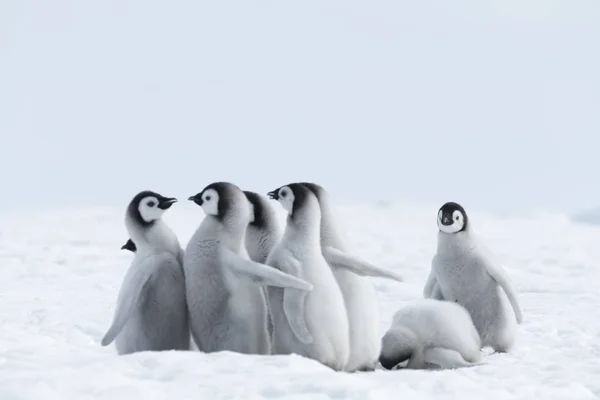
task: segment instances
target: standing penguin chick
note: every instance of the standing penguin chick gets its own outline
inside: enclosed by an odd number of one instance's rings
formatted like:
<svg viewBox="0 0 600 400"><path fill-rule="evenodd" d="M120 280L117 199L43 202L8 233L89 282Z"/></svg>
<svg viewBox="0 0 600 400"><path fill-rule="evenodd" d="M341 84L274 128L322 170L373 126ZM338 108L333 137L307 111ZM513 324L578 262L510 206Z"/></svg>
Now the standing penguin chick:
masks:
<svg viewBox="0 0 600 400"><path fill-rule="evenodd" d="M281 236L281 231L277 220L277 216L275 211L267 199L257 193L250 191L243 191L250 204L250 222L247 228L245 238L245 246L251 260L260 263L265 263L269 254L279 241ZM267 323L269 338L271 338L273 327L272 319L270 315L268 301L267 303ZM267 296L266 287L264 287L265 297Z"/></svg>
<svg viewBox="0 0 600 400"><path fill-rule="evenodd" d="M135 253L137 250L135 243L130 239L128 239L128 240L121 248L121 250L128 250L132 252L133 253Z"/></svg>
<svg viewBox="0 0 600 400"><path fill-rule="evenodd" d="M119 354L127 354L139 351L189 350L190 341L183 272L181 263L182 251L176 236L161 218L164 212L176 202L176 198L169 198L152 191L142 191L133 198L126 211L125 224L134 247L135 256L129 269L126 274L118 296L116 309L113 322L102 340L101 345L106 346L114 341Z"/></svg>
<svg viewBox="0 0 600 400"><path fill-rule="evenodd" d="M245 246L251 260L260 263L265 263L269 254L279 241L281 236L281 230L277 220L276 212L268 201L267 198L251 191L243 191L250 204L250 221L245 236Z"/></svg>
<svg viewBox="0 0 600 400"><path fill-rule="evenodd" d="M432 268L424 289L424 297L456 302L467 309L481 338L482 346L489 346L498 352L508 352L515 342L517 325L522 322L522 313L517 298L516 292L506 272L494 262L489 252L477 239L472 229L470 220L462 206L453 202L448 202L439 209L437 221L439 231L438 236L437 252L432 259Z"/></svg>
<svg viewBox="0 0 600 400"><path fill-rule="evenodd" d="M302 184L312 191L319 203L321 214L320 237L323 255L331 267L344 299L350 327L350 355L349 360L344 370L349 372L374 370L381 350L381 339L378 304L374 288L365 276L369 276L392 279L402 283L402 276L393 272L372 265L351 255L349 251L350 247L336 218L327 191L321 186L314 183L303 183Z"/></svg>
<svg viewBox="0 0 600 400"><path fill-rule="evenodd" d="M283 273L266 265L249 260L244 245L244 236L250 220L250 207L245 195L236 185L226 182L216 182L207 186L200 192L188 199L202 207L206 215L187 245L184 258L184 264L191 333L200 351L206 352L231 351L248 354L270 354L270 345L267 330L267 310L265 294L260 286L269 285L287 288L294 288L302 292L312 289L312 285L305 281Z"/></svg>
<svg viewBox="0 0 600 400"><path fill-rule="evenodd" d="M311 292L304 292L293 290L268 289L269 303L273 320L273 354L289 354L293 353L313 359L339 372L347 363L350 352L348 319L343 297L332 272L321 251L320 238L320 210L317 197L306 187L296 182L279 188L269 193L269 197L279 201L288 213L287 222L282 240L269 256L267 263L280 270L311 282L315 286Z"/></svg>
<svg viewBox="0 0 600 400"><path fill-rule="evenodd" d="M405 368L412 369L424 369L437 366L446 369L481 365L480 338L467 310L459 304L450 302L426 299L412 303L395 313L391 326L382 339L382 349L379 361L385 369L392 369L403 361L408 361Z"/></svg>

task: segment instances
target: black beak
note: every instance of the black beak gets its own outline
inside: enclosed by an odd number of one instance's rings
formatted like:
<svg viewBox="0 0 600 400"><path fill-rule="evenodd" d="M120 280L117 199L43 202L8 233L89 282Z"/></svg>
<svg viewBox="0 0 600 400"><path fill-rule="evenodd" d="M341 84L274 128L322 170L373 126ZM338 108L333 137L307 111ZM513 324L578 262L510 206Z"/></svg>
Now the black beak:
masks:
<svg viewBox="0 0 600 400"><path fill-rule="evenodd" d="M399 364L400 363L395 360L391 359L380 356L379 361L382 367L388 370L392 370L395 366Z"/></svg>
<svg viewBox="0 0 600 400"><path fill-rule="evenodd" d="M165 198L167 197L160 199L158 206L159 209L165 210L169 209L173 204L177 202L177 199L175 198Z"/></svg>
<svg viewBox="0 0 600 400"><path fill-rule="evenodd" d="M189 197L188 200L191 201L195 202L197 205L202 206L203 202L202 198L201 197L201 193L199 193L195 195Z"/></svg>
<svg viewBox="0 0 600 400"><path fill-rule="evenodd" d="M441 223L446 226L449 226L453 224L453 222L452 218L448 214L444 214L442 218Z"/></svg>
<svg viewBox="0 0 600 400"><path fill-rule="evenodd" d="M279 200L279 193L278 195L279 190L277 189L267 193L267 195L270 199Z"/></svg>

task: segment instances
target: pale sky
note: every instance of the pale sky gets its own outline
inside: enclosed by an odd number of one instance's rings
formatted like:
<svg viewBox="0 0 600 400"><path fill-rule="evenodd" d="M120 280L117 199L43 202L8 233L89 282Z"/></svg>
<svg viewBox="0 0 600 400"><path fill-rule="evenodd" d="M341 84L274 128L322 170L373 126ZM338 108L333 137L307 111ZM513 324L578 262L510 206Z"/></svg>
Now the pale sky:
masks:
<svg viewBox="0 0 600 400"><path fill-rule="evenodd" d="M513 210L537 208L570 211L600 205L600 0L557 1L289 0L182 1L134 0L125 1L3 0L0 4L0 166L1 208L106 205L124 205L138 190L149 189L184 199L216 180L230 180L245 189L265 192L292 181L309 180L321 183L345 203L403 200L439 204L452 200L485 210Z"/></svg>

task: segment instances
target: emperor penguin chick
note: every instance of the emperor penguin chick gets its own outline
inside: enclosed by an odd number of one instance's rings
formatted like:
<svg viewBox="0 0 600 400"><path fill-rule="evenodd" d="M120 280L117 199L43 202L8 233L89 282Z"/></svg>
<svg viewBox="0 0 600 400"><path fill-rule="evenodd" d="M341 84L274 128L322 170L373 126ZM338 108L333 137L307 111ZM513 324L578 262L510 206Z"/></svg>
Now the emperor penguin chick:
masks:
<svg viewBox="0 0 600 400"><path fill-rule="evenodd" d="M135 255L131 265L125 276L117 300L117 305L113 321L101 343L105 347L114 341L118 354L127 354L140 351L180 350L190 350L190 341L183 271L181 263L182 251L176 236L161 218L164 212L176 202L176 198L169 198L152 191L142 191L133 198L126 211L125 224L134 248Z"/></svg>
<svg viewBox="0 0 600 400"><path fill-rule="evenodd" d="M281 230L277 218L276 212L267 199L268 198L251 191L243 191L250 204L250 222L246 231L245 240L245 246L251 260L260 263L265 263L268 256L279 241L281 237ZM269 338L272 336L273 326L272 319L270 316L269 305L267 301L267 306L268 316L267 323ZM264 286L265 296L267 296L266 288Z"/></svg>
<svg viewBox="0 0 600 400"><path fill-rule="evenodd" d="M251 191L243 191L250 204L250 222L246 231L245 240L245 246L251 260L260 263L265 263L269 254L281 238L281 230L278 222L276 213L266 197Z"/></svg>
<svg viewBox="0 0 600 400"><path fill-rule="evenodd" d="M314 285L312 292L304 292L296 290L282 290L275 288L268 288L269 305L273 322L273 354L289 354L293 353L313 359L337 371L343 370L348 361L350 352L348 319L342 294L331 270L321 251L320 240L320 219L321 215L317 199L307 187L297 183L293 183L269 192L269 197L279 201L288 213L287 221L283 237L268 258L267 263L277 269L306 280Z"/></svg>
<svg viewBox="0 0 600 400"><path fill-rule="evenodd" d="M410 304L395 313L391 326L382 339L382 350L379 360L382 366L387 369L392 369L407 360L406 369L423 369L436 368L451 369L481 365L480 338L469 314L460 304L430 299L425 299Z"/></svg>
<svg viewBox="0 0 600 400"><path fill-rule="evenodd" d="M270 344L267 329L267 308L265 295L262 286L269 285L285 288L293 288L302 292L312 290L312 285L305 281L277 270L266 265L249 260L244 245L244 236L250 220L250 206L243 192L234 184L227 182L216 182L207 186L200 192L188 199L202 207L206 215L198 228L191 238L185 250L184 265L191 332L194 340L201 352L231 351L248 354L270 354Z"/></svg>
<svg viewBox="0 0 600 400"><path fill-rule="evenodd" d="M510 279L502 267L496 263L491 254L477 238L472 229L470 219L462 206L453 202L448 202L439 209L437 220L438 231L437 251L432 260L432 267L424 289L424 297L456 302L467 309L480 336L482 346L489 346L498 352L508 352L512 347L516 337L517 324L522 323L522 312L517 299L517 294Z"/></svg>
<svg viewBox="0 0 600 400"><path fill-rule="evenodd" d="M367 276L386 278L402 282L402 276L394 272L374 266L352 255L342 227L339 224L330 200L328 192L319 184L302 182L302 184L312 191L319 203L321 214L320 237L323 255L332 269L343 296L348 316L350 331L350 357L344 370L349 372L360 371L371 371L375 369L381 349L381 338L378 303L374 289Z"/></svg>

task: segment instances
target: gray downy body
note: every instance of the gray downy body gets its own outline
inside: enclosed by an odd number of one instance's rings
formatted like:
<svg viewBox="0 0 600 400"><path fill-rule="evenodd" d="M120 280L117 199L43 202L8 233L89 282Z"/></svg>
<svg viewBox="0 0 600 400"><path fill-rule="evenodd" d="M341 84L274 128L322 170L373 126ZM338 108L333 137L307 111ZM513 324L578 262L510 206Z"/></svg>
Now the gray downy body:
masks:
<svg viewBox="0 0 600 400"><path fill-rule="evenodd" d="M243 191L251 205L251 215L250 222L246 230L245 239L245 247L251 260L260 263L264 264L275 246L280 241L282 232L278 222L276 212L269 202L267 198L257 193L250 191ZM271 339L273 328L273 323L270 314L268 301L267 303L267 325L269 337ZM267 288L263 287L265 299L267 298Z"/></svg>
<svg viewBox="0 0 600 400"><path fill-rule="evenodd" d="M461 305L469 312L481 339L482 347L489 346L498 352L506 352L511 349L516 338L517 326L522 319L521 312L516 299L516 293L508 277L501 267L495 263L490 252L478 241L473 232L469 221L462 230L456 233L438 232L437 251L432 260L432 269L424 290L425 297L455 302ZM512 297L512 303L508 296Z"/></svg>
<svg viewBox="0 0 600 400"><path fill-rule="evenodd" d="M313 290L300 299L300 305L295 309L296 315L285 307L285 298L291 291L284 291L278 288L268 288L269 303L274 324L273 333L273 354L296 354L313 359L337 371L343 370L350 354L348 320L343 297L335 278L321 251L320 242L320 212L317 199L312 192L302 185L294 184L302 187L295 190L305 190L302 204L294 204L294 210L288 217L282 240L275 248L266 263L282 271L299 277L314 284ZM304 336L300 338L290 324L295 319L300 319Z"/></svg>
<svg viewBox="0 0 600 400"><path fill-rule="evenodd" d="M276 212L266 197L260 195L254 192L244 191L244 193L252 205L252 216L245 235L245 246L251 260L260 263L265 263L269 255L275 246L280 240L282 235L282 231L279 225Z"/></svg>
<svg viewBox="0 0 600 400"><path fill-rule="evenodd" d="M395 313L391 326L382 338L382 349L379 361L385 369L393 369L401 363L406 362L406 369L431 369L436 368L451 369L481 365L480 338L468 311L458 304L450 302L429 299L413 302Z"/></svg>
<svg viewBox="0 0 600 400"><path fill-rule="evenodd" d="M347 364L344 369L349 372L358 371L371 371L375 369L381 350L381 339L379 309L375 291L368 277L359 275L343 266L337 265L328 258L328 253L324 250L324 255L332 270L343 296L349 321L350 347L350 356ZM321 220L320 235L322 248L332 247L352 257L349 244L342 228L338 223L338 219L331 204L329 195L325 189L319 185L312 183L302 183L316 195L320 206L321 214Z"/></svg>
<svg viewBox="0 0 600 400"><path fill-rule="evenodd" d="M185 299L185 284L181 262L182 250L176 236L161 218L149 222L142 220L132 204L150 198L166 199L153 192L141 192L132 202L126 214L125 222L130 238L135 245L133 261L124 278L123 283L118 295L116 311L112 324L102 341L102 345L106 346L114 340L118 354L127 354L141 351L190 350L190 336L188 322L187 307Z"/></svg>
<svg viewBox="0 0 600 400"><path fill-rule="evenodd" d="M186 280L187 298L192 336L200 351L205 352L230 351L247 354L270 354L270 345L267 328L267 307L265 294L262 287L266 284L293 284L285 280L277 282L285 277L268 275L272 268L251 261L244 246L245 232L249 222L249 206L243 192L235 185L225 182L218 182L208 186L201 192L189 199L201 205L207 214L187 245L184 257L184 267ZM210 203L216 199L217 203L212 209ZM209 193L211 198L207 200Z"/></svg>

